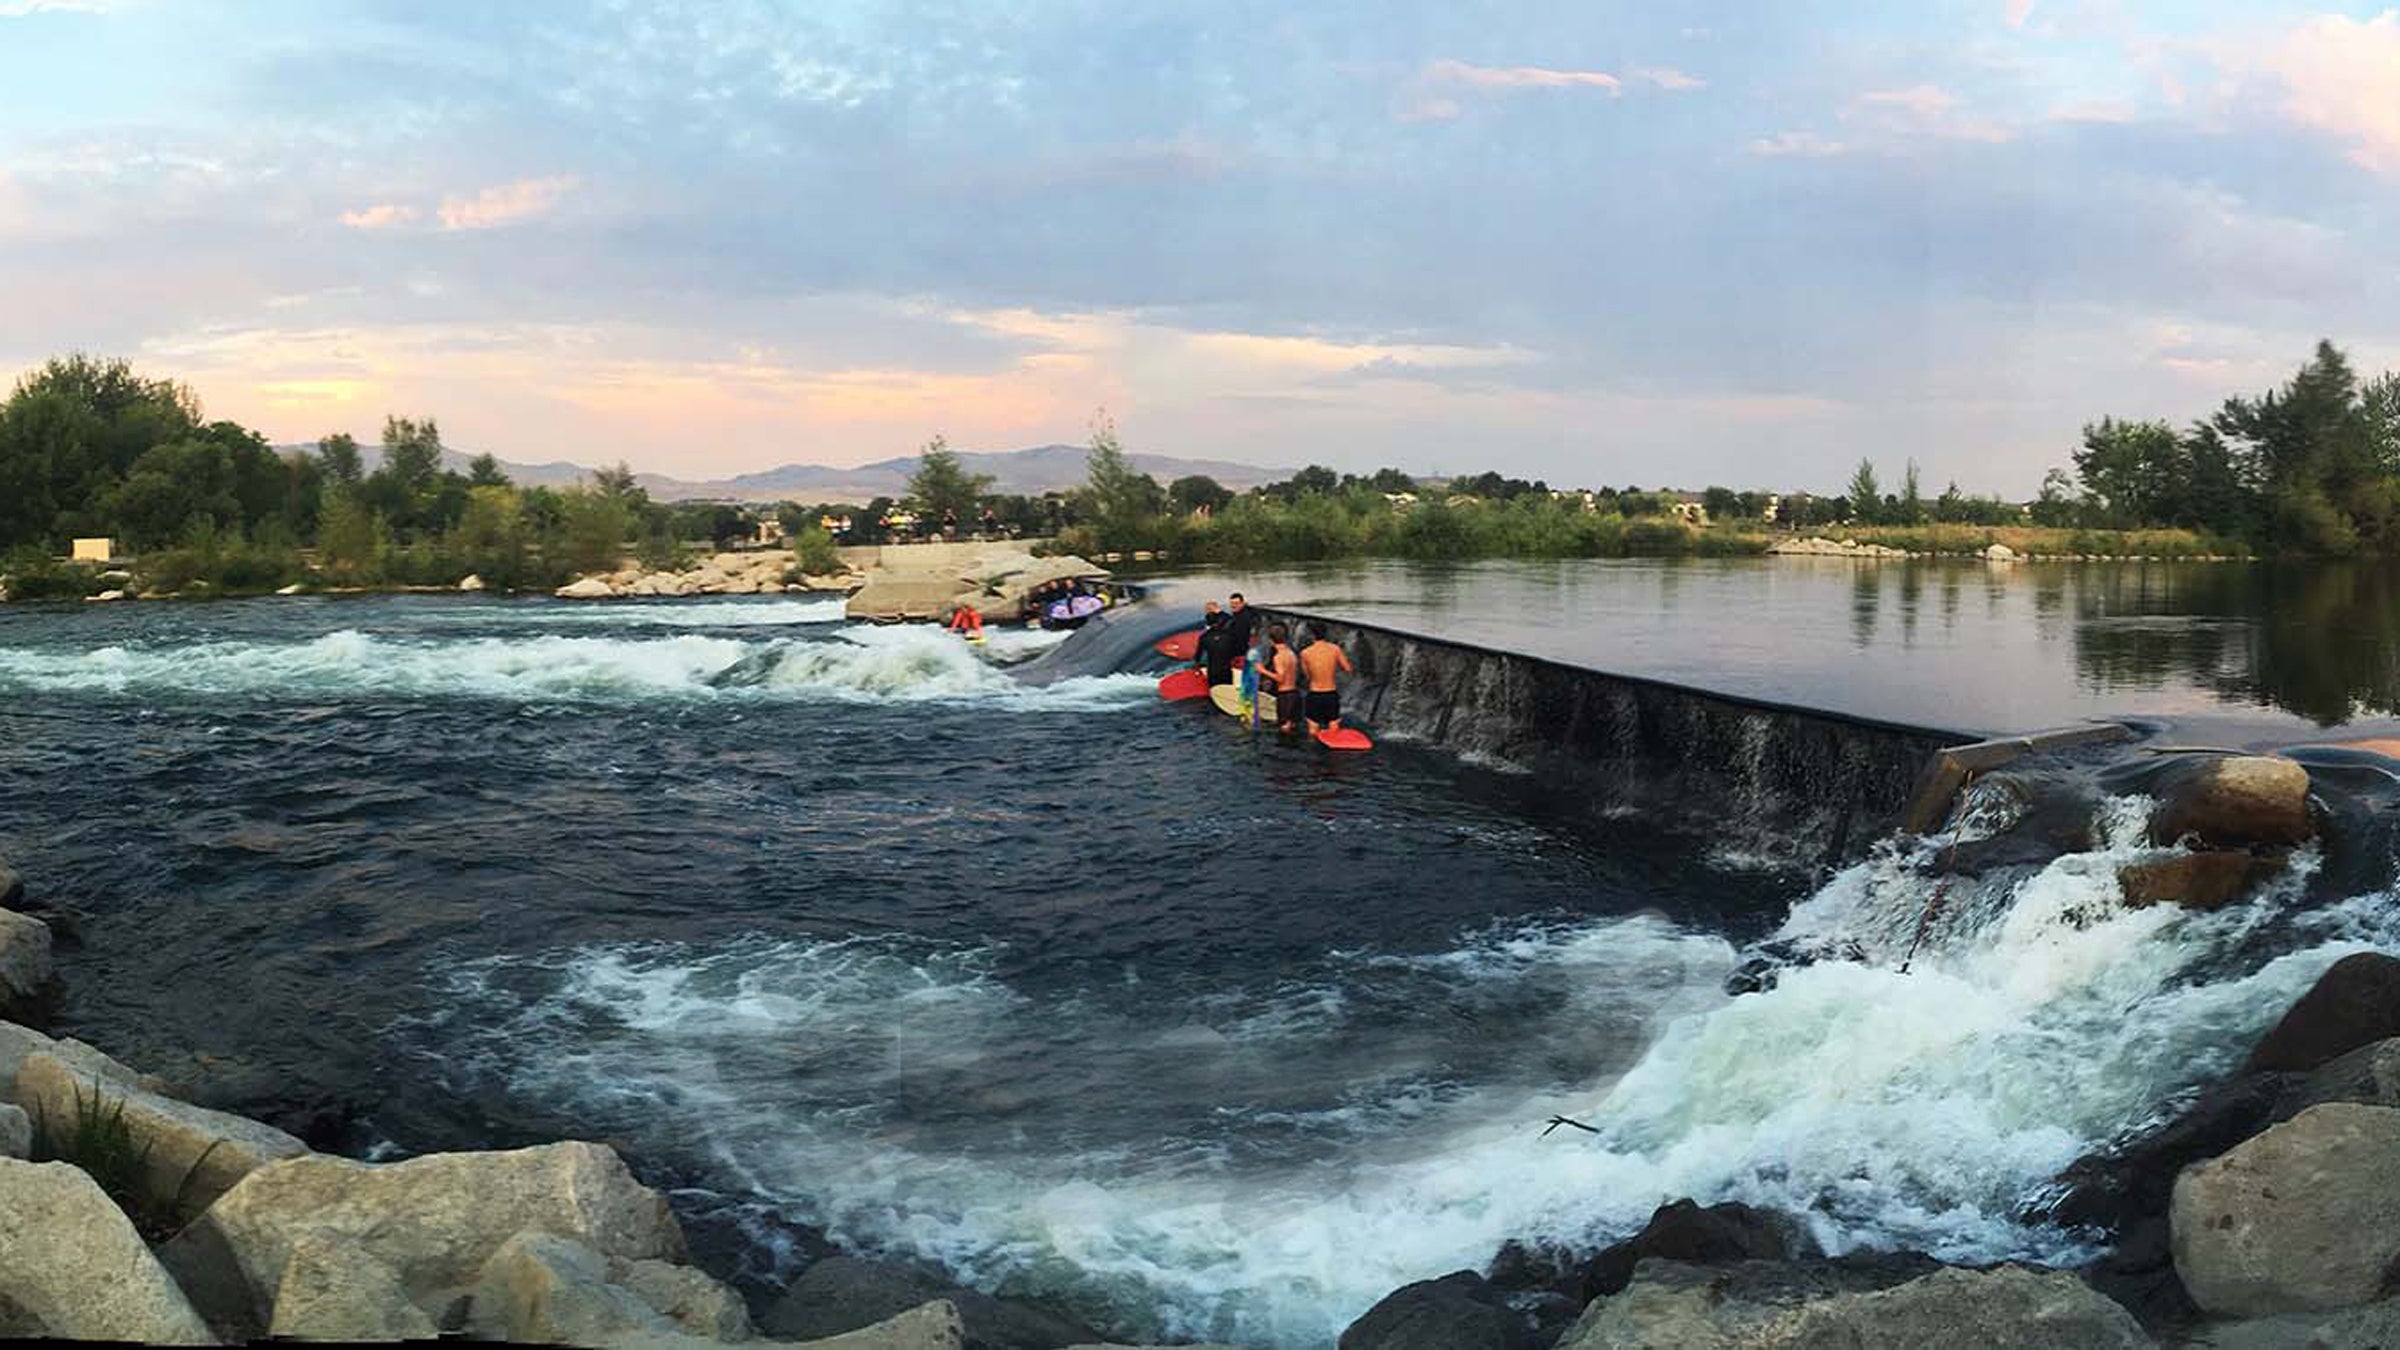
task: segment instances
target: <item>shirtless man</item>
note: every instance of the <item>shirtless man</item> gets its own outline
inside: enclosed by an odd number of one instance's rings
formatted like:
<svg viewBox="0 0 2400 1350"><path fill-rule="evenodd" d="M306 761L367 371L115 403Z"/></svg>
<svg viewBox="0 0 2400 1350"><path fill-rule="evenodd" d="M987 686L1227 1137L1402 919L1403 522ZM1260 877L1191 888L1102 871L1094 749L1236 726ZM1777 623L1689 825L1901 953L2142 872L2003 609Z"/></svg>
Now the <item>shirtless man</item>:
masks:
<svg viewBox="0 0 2400 1350"><path fill-rule="evenodd" d="M1299 651L1298 658L1305 681L1304 715L1311 735L1340 728L1341 720L1338 687L1338 673L1355 671L1346 654L1338 645L1320 636Z"/></svg>
<svg viewBox="0 0 2400 1350"><path fill-rule="evenodd" d="M1273 719L1279 731L1288 734L1296 732L1302 717L1302 694L1299 656L1288 643L1289 634L1286 625L1278 622L1268 625L1267 679L1262 681L1262 693L1271 686L1274 699Z"/></svg>

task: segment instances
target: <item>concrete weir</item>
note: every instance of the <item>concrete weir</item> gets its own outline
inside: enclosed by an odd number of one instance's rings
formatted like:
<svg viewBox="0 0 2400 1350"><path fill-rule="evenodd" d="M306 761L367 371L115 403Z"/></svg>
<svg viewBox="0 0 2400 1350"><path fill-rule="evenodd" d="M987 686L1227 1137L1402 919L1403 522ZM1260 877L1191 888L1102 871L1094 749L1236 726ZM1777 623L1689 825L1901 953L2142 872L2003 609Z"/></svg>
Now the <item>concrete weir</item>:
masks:
<svg viewBox="0 0 2400 1350"><path fill-rule="evenodd" d="M1359 671L1345 694L1345 706L1380 737L1442 748L1468 760L1558 774L1606 813L1635 811L1718 836L1732 849L1793 863L1836 862L1856 856L1894 829L1924 832L1940 825L1967 778L2029 753L2133 736L2122 725L2103 723L1999 740L1739 697L1385 629L1299 610L1270 608L1269 614L1342 644Z"/></svg>

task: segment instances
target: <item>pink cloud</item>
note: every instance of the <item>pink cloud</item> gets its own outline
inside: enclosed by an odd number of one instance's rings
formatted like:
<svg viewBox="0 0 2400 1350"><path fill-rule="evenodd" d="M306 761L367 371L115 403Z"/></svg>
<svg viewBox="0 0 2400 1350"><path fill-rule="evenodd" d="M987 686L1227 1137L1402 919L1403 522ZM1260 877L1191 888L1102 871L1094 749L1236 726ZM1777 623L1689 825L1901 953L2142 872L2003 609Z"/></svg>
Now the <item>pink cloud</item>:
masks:
<svg viewBox="0 0 2400 1350"><path fill-rule="evenodd" d="M568 175L521 180L482 190L471 197L446 197L439 209L439 219L444 230L481 230L516 224L550 212L565 195L578 187L578 180Z"/></svg>
<svg viewBox="0 0 2400 1350"><path fill-rule="evenodd" d="M1957 115L1961 102L1956 95L1939 86L1927 83L1905 88L1864 92L1855 97L1841 115L1846 120L1861 118L1890 132L1989 143L2005 142L2011 137L2007 129L1993 122Z"/></svg>
<svg viewBox="0 0 2400 1350"><path fill-rule="evenodd" d="M1394 101L1394 115L1404 121L1448 121L1464 115L1463 94L1501 95L1526 90L1599 89L1613 98L1621 95L1629 81L1677 93L1705 87L1705 81L1680 70L1664 67L1633 67L1622 77L1606 71L1553 68L1537 66L1484 66L1446 57L1427 63Z"/></svg>
<svg viewBox="0 0 2400 1350"><path fill-rule="evenodd" d="M2035 6L2035 0L2004 0L2004 19L2008 27L2022 30Z"/></svg>
<svg viewBox="0 0 2400 1350"><path fill-rule="evenodd" d="M1899 109L1920 117L1932 117L1948 113L1959 104L1956 96L1934 84L1922 84L1903 89L1865 92L1854 98L1854 105L1862 107L1883 107Z"/></svg>
<svg viewBox="0 0 2400 1350"><path fill-rule="evenodd" d="M2299 124L2348 143L2353 161L2375 172L2400 175L2400 11L2388 10L2365 22L2342 16L2324 16L2304 23L2266 56L2265 67L2285 85L2284 114Z"/></svg>
<svg viewBox="0 0 2400 1350"><path fill-rule="evenodd" d="M415 207L390 203L379 203L344 212L338 217L343 225L353 229L376 230L395 228L412 222L418 216Z"/></svg>

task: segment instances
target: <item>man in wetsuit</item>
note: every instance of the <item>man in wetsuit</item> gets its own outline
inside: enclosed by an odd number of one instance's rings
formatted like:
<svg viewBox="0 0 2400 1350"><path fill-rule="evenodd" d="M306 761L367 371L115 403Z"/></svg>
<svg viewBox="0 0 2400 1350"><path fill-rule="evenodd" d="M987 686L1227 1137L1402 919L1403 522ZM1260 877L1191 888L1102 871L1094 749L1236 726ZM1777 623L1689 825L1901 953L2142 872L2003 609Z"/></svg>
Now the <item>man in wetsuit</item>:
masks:
<svg viewBox="0 0 2400 1350"><path fill-rule="evenodd" d="M1343 649L1328 639L1317 637L1299 651L1299 660L1305 685L1303 712L1310 735L1340 728L1341 720L1338 686L1338 674L1355 670Z"/></svg>
<svg viewBox="0 0 2400 1350"><path fill-rule="evenodd" d="M1222 612L1210 612L1206 617L1206 625L1197 643L1195 655L1197 662L1207 671L1207 684L1211 687L1233 683L1233 663L1241 649L1233 639L1231 627Z"/></svg>
<svg viewBox="0 0 2400 1350"><path fill-rule="evenodd" d="M1259 616L1258 612L1247 607L1244 597L1239 593L1233 593L1229 598L1229 604L1226 614L1228 625L1233 629L1237 642L1237 649L1246 650L1253 646L1257 635Z"/></svg>

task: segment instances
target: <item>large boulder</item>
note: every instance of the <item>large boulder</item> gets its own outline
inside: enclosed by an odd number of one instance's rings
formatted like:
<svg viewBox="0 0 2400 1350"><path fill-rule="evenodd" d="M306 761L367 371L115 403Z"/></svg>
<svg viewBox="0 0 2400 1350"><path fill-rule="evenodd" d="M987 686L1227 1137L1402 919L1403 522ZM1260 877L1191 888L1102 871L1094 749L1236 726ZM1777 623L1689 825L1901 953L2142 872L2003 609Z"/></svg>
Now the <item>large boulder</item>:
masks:
<svg viewBox="0 0 2400 1350"><path fill-rule="evenodd" d="M2218 1157L2185 1170L2174 1187L2170 1218L2175 1266L2196 1304L2213 1314L2243 1316L2341 1308L2371 1302L2388 1292L2392 1273L2400 1262L2400 1117L2400 1109L2332 1102L2310 1108Z"/></svg>
<svg viewBox="0 0 2400 1350"><path fill-rule="evenodd" d="M1502 1293L1473 1271L1460 1271L1435 1279L1410 1284L1385 1297L1349 1326L1339 1337L1339 1350L1535 1350L1536 1340L1527 1319L1508 1306Z"/></svg>
<svg viewBox="0 0 2400 1350"><path fill-rule="evenodd" d="M368 1342L432 1339L440 1333L436 1321L411 1301L393 1268L348 1242L313 1233L293 1244L270 1318L269 1334L277 1339Z"/></svg>
<svg viewBox="0 0 2400 1350"><path fill-rule="evenodd" d="M610 597L617 593L609 582L595 577L586 577L558 588L553 594L559 598L578 599L600 599Z"/></svg>
<svg viewBox="0 0 2400 1350"><path fill-rule="evenodd" d="M40 920L0 908L0 1017L37 1017L47 1006L55 978L50 928Z"/></svg>
<svg viewBox="0 0 2400 1350"><path fill-rule="evenodd" d="M0 1336L125 1341L159 1344L212 1344L212 1338L181 1290L161 1267L130 1222L87 1173L65 1163L37 1164L0 1158Z"/></svg>
<svg viewBox="0 0 2400 1350"><path fill-rule="evenodd" d="M274 1162L251 1173L159 1251L206 1317L235 1336L250 1337L268 1326L295 1244L311 1236L349 1243L396 1273L413 1303L440 1321L474 1288L490 1258L517 1233L531 1229L574 1240L611 1260L682 1260L683 1236L663 1198L636 1181L617 1155L603 1144L569 1142L505 1152L436 1154L382 1166L314 1155Z"/></svg>
<svg viewBox="0 0 2400 1350"><path fill-rule="evenodd" d="M2255 1046L2244 1066L2245 1071L2308 1071L2373 1042L2400 1037L2400 959L2377 952L2361 952L2338 960Z"/></svg>
<svg viewBox="0 0 2400 1350"><path fill-rule="evenodd" d="M1638 1264L1633 1281L1623 1291L1592 1303L1558 1343L1558 1350L1727 1350L1758 1345L1767 1329L1802 1306L1839 1295L1870 1292L1906 1283L1941 1268L1928 1258L1915 1256L1846 1257L1823 1260L1735 1262L1711 1267L1652 1259Z"/></svg>
<svg viewBox="0 0 2400 1350"><path fill-rule="evenodd" d="M2162 773L2153 789L2161 801L2150 822L2150 838L2163 845L2193 837L2210 846L2292 845L2310 839L2314 830L2308 807L2309 772L2295 761L2276 756L2192 756Z"/></svg>
<svg viewBox="0 0 2400 1350"><path fill-rule="evenodd" d="M939 1301L954 1306L965 1328L966 1344L974 1350L1047 1350L1101 1339L1094 1329L1036 1305L999 1298L961 1286L935 1271L905 1262L834 1256L814 1262L760 1318L760 1328L769 1335L789 1339L828 1337L879 1323L917 1306Z"/></svg>
<svg viewBox="0 0 2400 1350"><path fill-rule="evenodd" d="M16 1084L23 1062L34 1054L48 1054L64 1061L88 1078L97 1078L158 1091L164 1086L157 1079L135 1071L85 1043L71 1038L53 1038L15 1023L0 1021L0 1101L16 1102Z"/></svg>
<svg viewBox="0 0 2400 1350"><path fill-rule="evenodd" d="M1859 1350L1887 1346L1974 1346L1981 1350L2140 1350L2153 1344L2129 1313L2067 1273L2006 1266L1987 1271L1943 1270L1888 1290L1841 1296L1809 1304L1768 1330L1758 1343L1781 1350Z"/></svg>
<svg viewBox="0 0 2400 1350"><path fill-rule="evenodd" d="M473 1298L470 1327L482 1338L525 1344L558 1344L594 1347L660 1341L682 1334L678 1325L629 1290L609 1283L606 1260L584 1244L535 1230L518 1233L496 1251L483 1268Z"/></svg>
<svg viewBox="0 0 2400 1350"><path fill-rule="evenodd" d="M2364 1307L2327 1313L2300 1313L2223 1323L2197 1330L2187 1344L2198 1350L2393 1350L2400 1345L2400 1296Z"/></svg>
<svg viewBox="0 0 2400 1350"><path fill-rule="evenodd" d="M0 1102L0 1158L24 1159L30 1156L33 1140L31 1120L22 1108Z"/></svg>
<svg viewBox="0 0 2400 1350"><path fill-rule="evenodd" d="M2278 1119L2287 1119L2312 1106L2335 1101L2400 1108L2400 1037L2365 1045L2306 1073L2288 1076L2275 1107Z"/></svg>
<svg viewBox="0 0 2400 1350"><path fill-rule="evenodd" d="M35 1053L25 1058L18 1070L15 1089L18 1101L40 1124L44 1135L64 1137L86 1128L121 1128L140 1157L137 1199L153 1213L181 1220L196 1216L245 1176L270 1161L303 1156L310 1151L298 1138L246 1118L199 1107L136 1086L89 1075L55 1054Z"/></svg>
<svg viewBox="0 0 2400 1350"><path fill-rule="evenodd" d="M1821 1247L1788 1217L1731 1201L1703 1208L1688 1198L1657 1208L1641 1232L1602 1251L1581 1269L1579 1287L1571 1292L1579 1305L1620 1291L1629 1284L1639 1261L1655 1259L1702 1265L1750 1260L1782 1260L1823 1255Z"/></svg>

